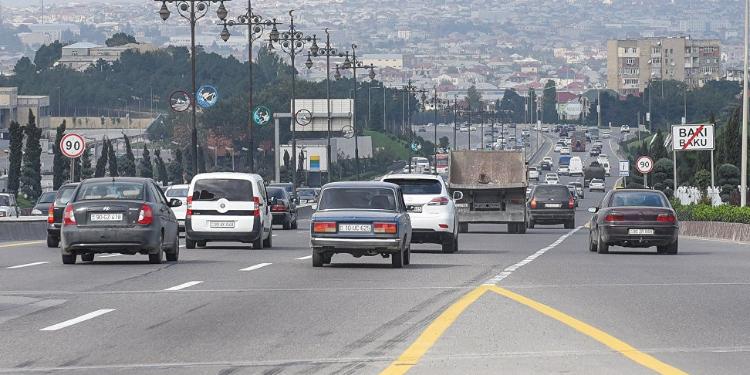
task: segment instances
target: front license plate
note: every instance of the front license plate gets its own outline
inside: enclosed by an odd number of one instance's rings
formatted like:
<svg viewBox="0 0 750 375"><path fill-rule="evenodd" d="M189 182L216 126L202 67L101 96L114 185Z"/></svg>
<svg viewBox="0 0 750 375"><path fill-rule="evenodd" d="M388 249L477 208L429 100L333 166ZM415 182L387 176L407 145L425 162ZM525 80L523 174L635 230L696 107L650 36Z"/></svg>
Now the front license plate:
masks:
<svg viewBox="0 0 750 375"><path fill-rule="evenodd" d="M235 226L235 222L233 221L210 221L209 226L210 224L210 228L234 228Z"/></svg>
<svg viewBox="0 0 750 375"><path fill-rule="evenodd" d="M629 229L628 234L631 235L653 235L654 233L654 229Z"/></svg>
<svg viewBox="0 0 750 375"><path fill-rule="evenodd" d="M339 227L339 232L370 232L372 231L371 226L370 224L340 224Z"/></svg>
<svg viewBox="0 0 750 375"><path fill-rule="evenodd" d="M560 208L563 206L559 203L555 203L553 204L545 204L545 207L548 208Z"/></svg>
<svg viewBox="0 0 750 375"><path fill-rule="evenodd" d="M123 217L123 213L101 213L99 214L91 214L90 216L90 220L93 221L100 221L107 222L118 221L122 221Z"/></svg>

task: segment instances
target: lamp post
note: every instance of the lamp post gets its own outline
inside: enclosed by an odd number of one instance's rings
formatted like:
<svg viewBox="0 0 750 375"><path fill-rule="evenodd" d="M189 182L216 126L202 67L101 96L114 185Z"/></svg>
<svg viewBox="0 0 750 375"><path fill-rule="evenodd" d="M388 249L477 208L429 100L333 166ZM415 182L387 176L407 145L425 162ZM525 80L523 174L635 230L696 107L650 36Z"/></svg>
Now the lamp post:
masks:
<svg viewBox="0 0 750 375"><path fill-rule="evenodd" d="M371 119L372 115L371 106L371 92L373 89L377 90L382 88L385 92L385 87L383 86L376 86L374 87L368 87L368 121L367 123L369 128L372 129L372 124ZM386 131L385 127L384 125L383 131Z"/></svg>
<svg viewBox="0 0 750 375"><path fill-rule="evenodd" d="M271 26L275 29L278 24L275 19L271 20L265 20L260 16L254 13L252 9L252 0L248 0L247 7L247 13L240 15L234 20L224 20L219 24L224 26L219 36L226 43L231 35L227 27L242 26L247 26L248 38L247 36L248 48L248 113L248 133L250 154L248 167L250 172L254 172L254 156L256 151L254 139L253 109L254 105L253 88L253 43L262 36L264 29Z"/></svg>
<svg viewBox="0 0 750 375"><path fill-rule="evenodd" d="M176 3L178 14L190 23L191 39L191 72L192 90L191 94L192 98L191 105L191 145L193 173L198 173L197 150L197 113L195 97L197 93L196 80L196 54L195 31L197 22L207 14L212 3L218 3L217 16L223 22L229 14L223 2L228 0L153 0L162 3L159 13L162 20L165 21L169 18L171 13L166 3Z"/></svg>
<svg viewBox="0 0 750 375"><path fill-rule="evenodd" d="M332 182L332 174L330 168L332 156L331 142L332 130L331 96L330 85L330 60L331 56L336 56L337 52L331 45L330 38L330 34L327 27L325 30L326 38L325 44L322 48L317 45L317 40L314 34L313 39L313 43L308 54L308 58L305 64L309 71L313 65L311 57L326 56L326 87L327 109L327 155L328 171L327 178L328 182Z"/></svg>
<svg viewBox="0 0 750 375"><path fill-rule="evenodd" d="M294 191L296 191L297 185L297 171L296 122L296 81L297 71L295 65L296 56L302 52L306 43L313 40L310 36L305 37L301 31L297 30L294 20L293 14L294 10L289 10L290 21L288 31L279 32L275 25L269 34L268 50L274 50L274 44L280 45L280 50L290 56L292 71L291 100L291 109L292 141L292 157L293 173L292 180Z"/></svg>
<svg viewBox="0 0 750 375"><path fill-rule="evenodd" d="M422 104L426 101L426 90L420 89L413 85L411 79L410 79L407 84L403 89L406 94L407 108L407 129L409 136L409 152L408 169L408 173L412 173L412 152L413 134L411 122L411 111L410 107L412 94L421 93Z"/></svg>
<svg viewBox="0 0 750 375"><path fill-rule="evenodd" d="M360 177L360 162L358 144L358 132L356 111L357 95L357 70L362 69L369 69L369 77L371 81L375 78L374 64L366 65L361 61L357 59L356 54L357 44L352 44L351 60L349 57L349 51L342 55L346 57L341 67L337 63L336 67L335 78L340 80L341 76L340 70L346 70L351 69L353 74L353 103L352 116L354 128L355 150L355 160L356 176L358 180Z"/></svg>

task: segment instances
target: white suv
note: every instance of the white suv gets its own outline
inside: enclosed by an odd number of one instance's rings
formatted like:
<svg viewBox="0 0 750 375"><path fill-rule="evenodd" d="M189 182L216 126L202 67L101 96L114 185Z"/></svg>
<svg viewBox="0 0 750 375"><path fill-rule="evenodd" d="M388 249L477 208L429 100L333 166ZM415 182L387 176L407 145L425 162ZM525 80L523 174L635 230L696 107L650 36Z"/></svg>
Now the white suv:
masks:
<svg viewBox="0 0 750 375"><path fill-rule="evenodd" d="M187 207L187 201L188 193L190 185L186 184L177 184L168 187L164 192L164 193L168 200L173 199L178 199L183 203L178 207L172 207L171 209L177 219L178 223L179 231L184 233L185 227L185 222Z"/></svg>
<svg viewBox="0 0 750 375"><path fill-rule="evenodd" d="M444 181L440 176L424 174L391 174L383 177L381 181L393 183L399 185L402 190L404 201L408 208L412 227L411 243L430 243L441 244L443 253L452 253L458 251L458 217L454 201L450 196Z"/></svg>
<svg viewBox="0 0 750 375"><path fill-rule="evenodd" d="M256 174L221 172L199 174L194 177L188 191L185 227L186 233L186 248L193 249L196 245L205 246L207 241L224 241L251 242L256 249L272 246L272 214L269 206L274 203L269 201L262 177Z"/></svg>

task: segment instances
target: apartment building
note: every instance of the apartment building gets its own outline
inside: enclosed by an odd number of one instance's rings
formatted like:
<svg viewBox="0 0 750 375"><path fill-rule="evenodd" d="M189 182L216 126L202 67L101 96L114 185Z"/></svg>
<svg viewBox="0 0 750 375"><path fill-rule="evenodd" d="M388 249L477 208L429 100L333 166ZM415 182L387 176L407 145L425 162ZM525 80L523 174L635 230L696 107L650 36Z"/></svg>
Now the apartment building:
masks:
<svg viewBox="0 0 750 375"><path fill-rule="evenodd" d="M607 58L608 88L612 89L623 95L633 94L637 95L645 90L651 80L678 80L686 83L691 87L702 87L707 81L716 80L721 78L720 64L721 56L719 40L700 40L687 37L671 37L667 38L653 38L618 40L609 40L607 45L608 53Z"/></svg>

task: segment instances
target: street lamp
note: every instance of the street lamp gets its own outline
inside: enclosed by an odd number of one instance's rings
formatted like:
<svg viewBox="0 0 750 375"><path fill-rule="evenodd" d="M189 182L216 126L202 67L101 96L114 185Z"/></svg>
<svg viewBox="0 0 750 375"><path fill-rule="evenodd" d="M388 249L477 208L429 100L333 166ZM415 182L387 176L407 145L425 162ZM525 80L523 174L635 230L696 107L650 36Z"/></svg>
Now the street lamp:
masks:
<svg viewBox="0 0 750 375"><path fill-rule="evenodd" d="M411 121L411 110L410 106L412 93L413 94L421 93L421 103L423 103L427 100L426 95L427 90L423 89L419 89L413 85L411 80L409 80L406 86L403 87L403 89L406 94L407 111L406 115L407 119L407 123L406 125L409 137L409 148L408 173L412 173L412 153L413 133Z"/></svg>
<svg viewBox="0 0 750 375"><path fill-rule="evenodd" d="M293 176L292 181L295 192L297 187L296 126L296 81L297 71L295 65L296 56L302 52L306 43L313 41L312 37L302 35L304 34L295 27L293 14L294 10L289 10L290 22L288 31L279 32L275 25L269 35L269 41L268 46L269 50L274 50L273 44L279 44L280 50L290 56L292 70L291 105L292 141L292 154Z"/></svg>
<svg viewBox="0 0 750 375"><path fill-rule="evenodd" d="M255 155L254 139L253 108L254 110L253 83L253 68L252 64L253 58L253 42L261 37L263 32L266 27L272 27L275 29L278 24L275 19L272 20L264 19L252 11L252 0L248 0L247 9L247 13L238 16L236 20L224 20L219 24L224 26L219 36L226 43L231 35L227 27L242 26L247 26L248 30L248 87L247 91L249 96L248 103L248 133L250 154L248 167L250 172L254 172L254 153Z"/></svg>
<svg viewBox="0 0 750 375"><path fill-rule="evenodd" d="M373 89L378 90L376 89L381 89L385 90L384 86L377 86L373 87L368 87L368 118L367 127L371 129L372 129L371 116L372 118L371 103L371 92ZM385 132L385 125L383 129Z"/></svg>
<svg viewBox="0 0 750 375"><path fill-rule="evenodd" d="M211 3L218 3L219 5L216 13L219 20L224 21L229 14L223 2L231 0L153 0L162 3L159 13L161 19L165 21L170 17L171 13L166 3L176 3L177 11L179 15L190 23L191 39L191 78L192 84L191 121L192 125L191 132L191 144L193 173L198 173L197 150L197 119L196 102L195 97L197 93L196 80L196 54L195 31L197 21L204 17L208 13Z"/></svg>
<svg viewBox="0 0 750 375"><path fill-rule="evenodd" d="M328 182L331 182L332 173L330 169L332 153L331 152L332 119L331 102L330 79L330 60L331 56L336 56L336 49L332 48L330 40L330 34L327 27L325 30L326 36L325 44L322 48L317 45L317 40L314 34L312 45L308 53L308 58L305 64L308 70L312 68L313 64L311 57L326 56L326 87L327 109L327 155L328 171L327 178Z"/></svg>
<svg viewBox="0 0 750 375"><path fill-rule="evenodd" d="M357 59L356 54L357 45L352 43L351 61L350 59L348 50L344 55L339 54L340 57L346 56L342 65L336 65L335 76L336 79L340 79L341 75L340 70L351 69L353 73L353 83L354 87L353 92L353 99L352 118L354 127L355 151L355 160L356 176L358 180L360 177L360 166L358 144L358 136L356 116L357 90L357 70L362 69L369 69L369 77L371 81L375 78L374 64L366 65L361 61Z"/></svg>

